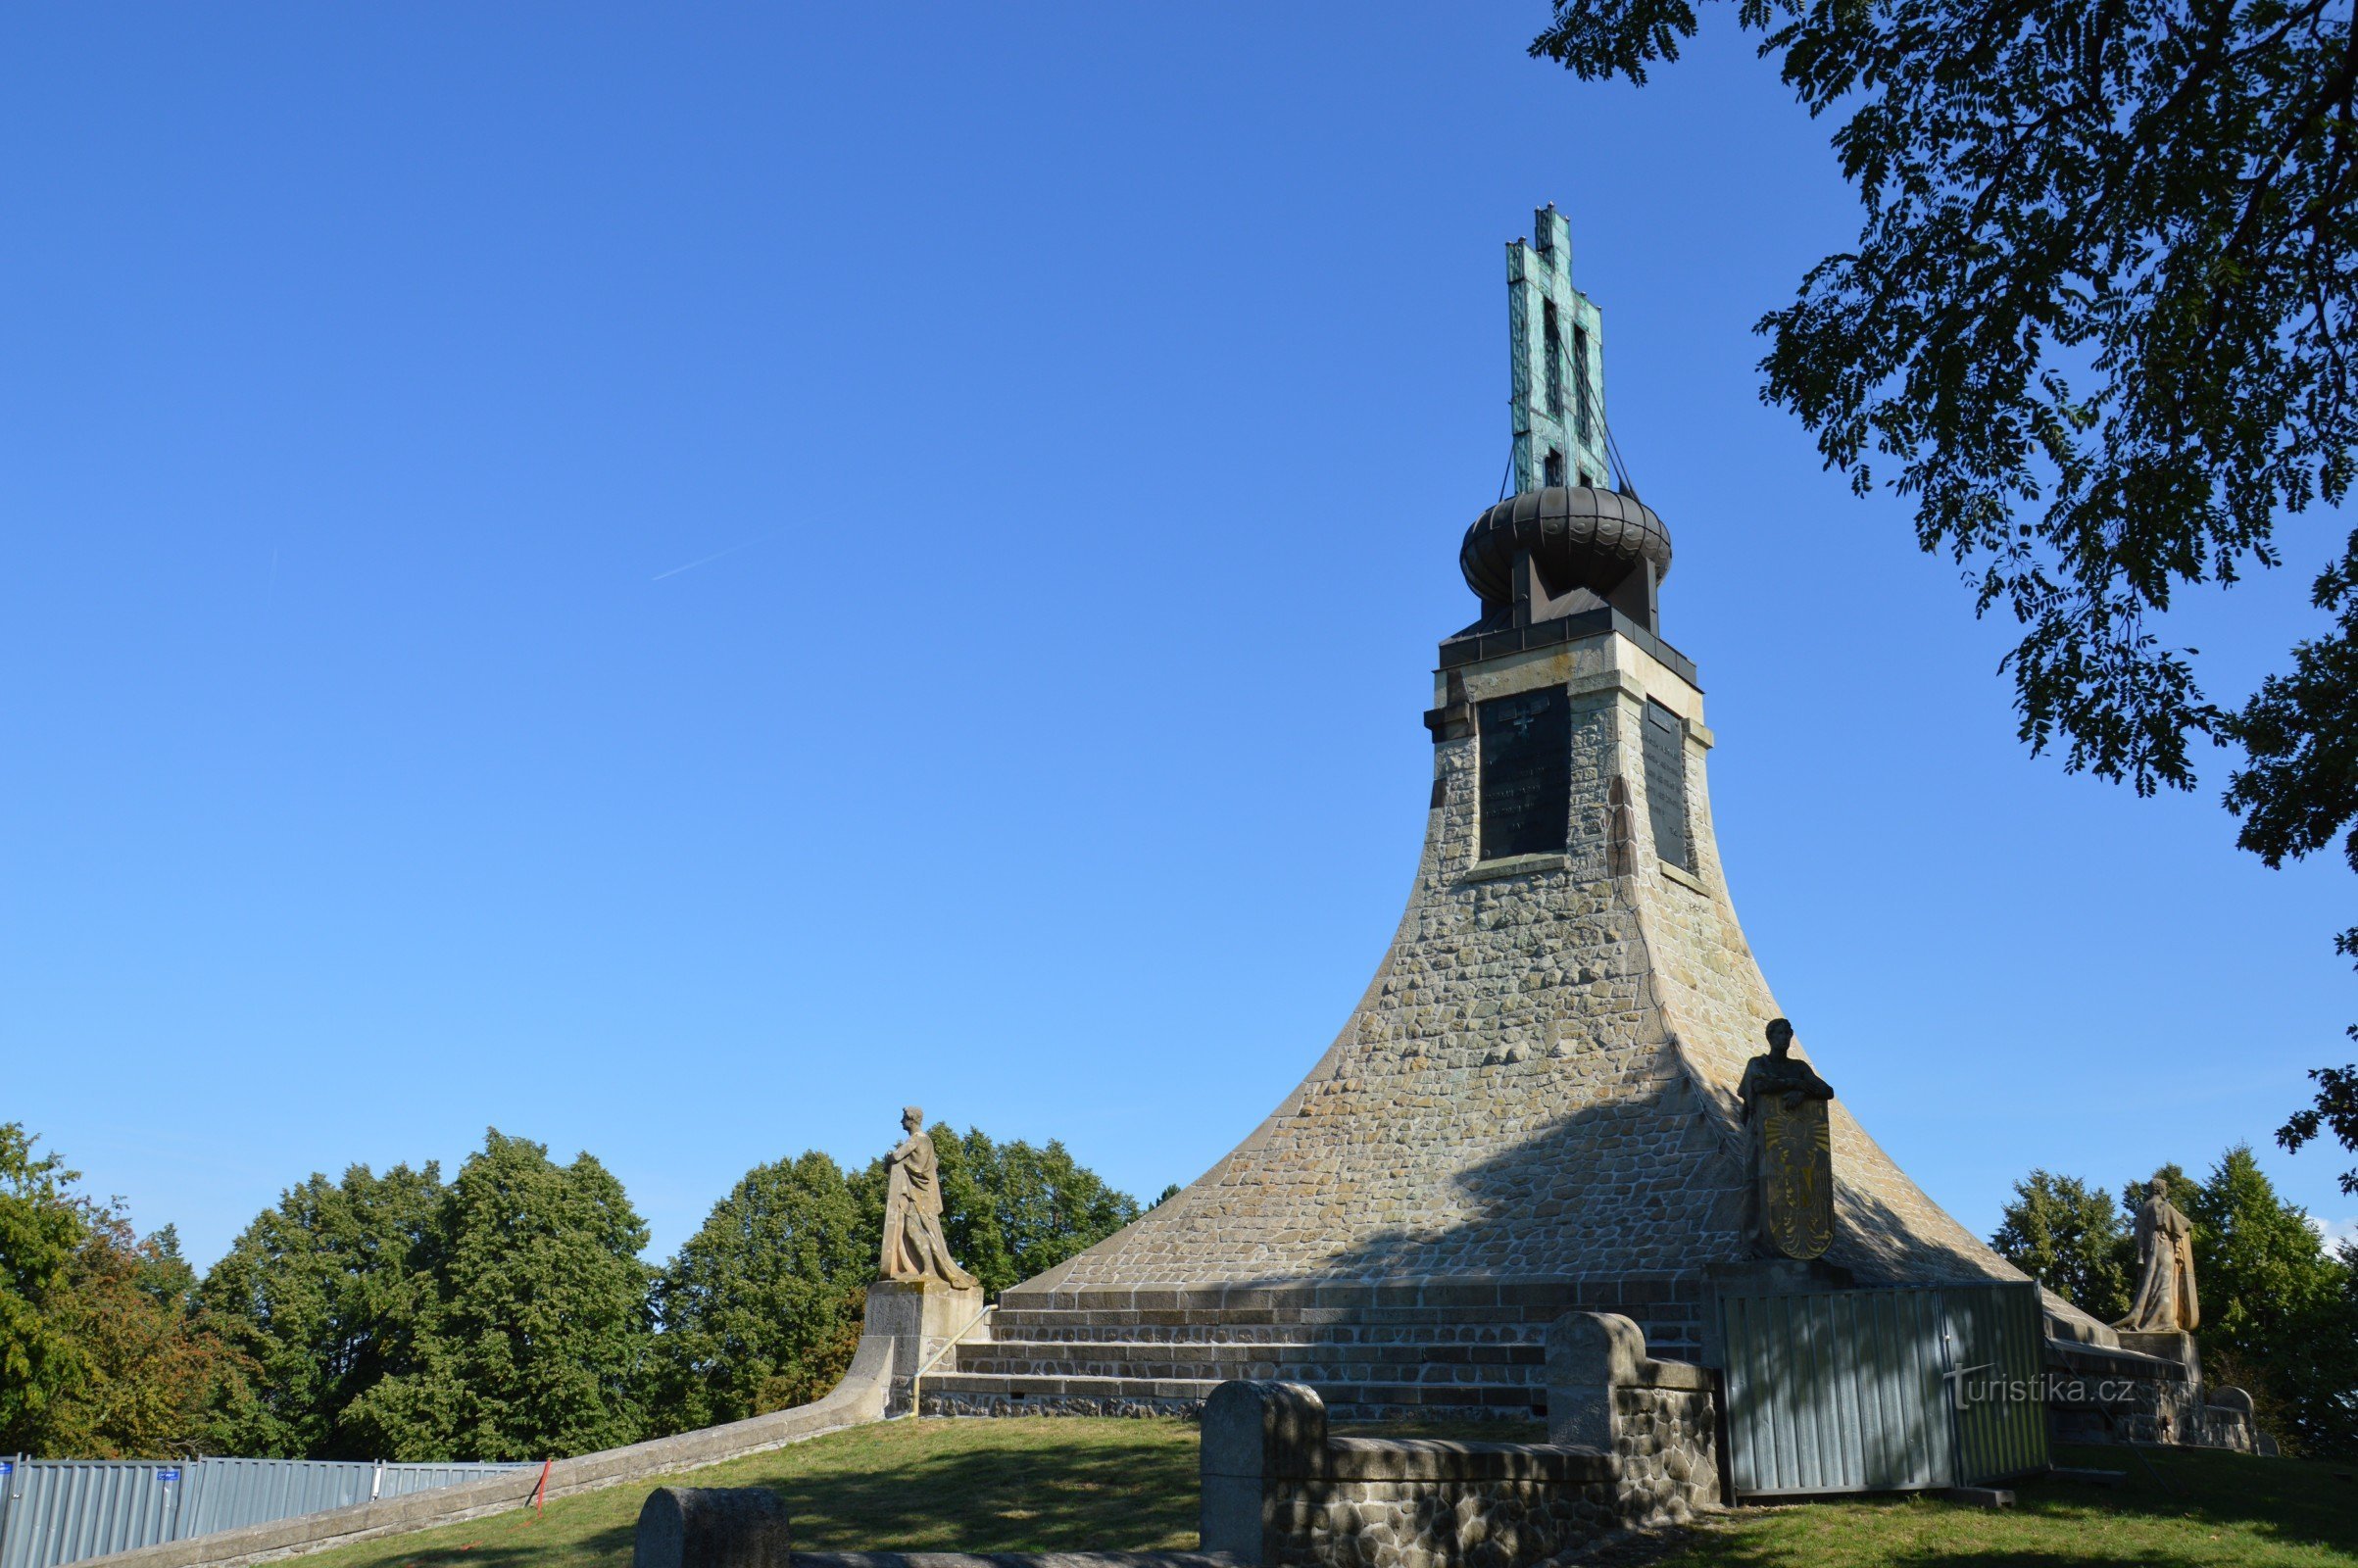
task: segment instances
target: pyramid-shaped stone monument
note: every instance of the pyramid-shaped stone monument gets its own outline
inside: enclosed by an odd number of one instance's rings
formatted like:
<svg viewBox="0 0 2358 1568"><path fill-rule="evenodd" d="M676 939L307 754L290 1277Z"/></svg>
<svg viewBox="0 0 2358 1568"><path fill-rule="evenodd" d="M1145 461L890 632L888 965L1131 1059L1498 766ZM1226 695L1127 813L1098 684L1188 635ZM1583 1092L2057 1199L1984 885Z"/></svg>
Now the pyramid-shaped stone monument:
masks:
<svg viewBox="0 0 2358 1568"><path fill-rule="evenodd" d="M1661 637L1657 594L1673 559L1668 529L1616 473L1605 417L1599 312L1571 282L1569 232L1552 206L1538 214L1537 241L1508 246L1516 494L1484 512L1465 533L1459 564L1482 615L1443 643L1428 712L1435 766L1414 894L1371 983L1322 1058L1256 1130L1207 1173L1118 1234L1010 1292L920 1390L927 1411L1146 1411L1201 1400L1222 1377L1281 1377L1315 1385L1338 1414L1530 1413L1541 1398L1542 1333L1575 1306L1635 1318L1656 1355L1708 1360L1714 1282L1779 1269L1833 1285L2023 1278L1924 1194L1835 1098L1828 1110L1832 1228L1815 1262L1764 1258L1757 1224L1757 1165L1740 1088L1779 1009L1731 903L1705 786L1712 742L1695 666ZM1839 1088L1840 1061L1816 1064Z"/></svg>

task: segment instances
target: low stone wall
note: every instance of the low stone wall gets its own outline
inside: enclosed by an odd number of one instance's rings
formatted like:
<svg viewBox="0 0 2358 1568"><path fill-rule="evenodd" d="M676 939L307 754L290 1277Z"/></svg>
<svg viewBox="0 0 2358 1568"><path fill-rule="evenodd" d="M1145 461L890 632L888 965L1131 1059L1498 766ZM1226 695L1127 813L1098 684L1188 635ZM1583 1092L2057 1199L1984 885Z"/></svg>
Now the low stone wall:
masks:
<svg viewBox="0 0 2358 1568"><path fill-rule="evenodd" d="M1639 1330L1625 1318L1576 1312L1549 1330L1550 1437L1582 1440L1534 1445L1334 1438L1318 1394L1305 1385L1234 1381L1221 1385L1205 1403L1202 1448L1202 1547L1263 1568L1519 1568L1577 1549L1628 1527L1680 1521L1721 1500L1716 1417L1709 1374L1687 1364L1647 1359Z"/></svg>
<svg viewBox="0 0 2358 1568"><path fill-rule="evenodd" d="M835 1391L814 1403L649 1442L555 1461L547 1467L545 1497L556 1497L673 1474L790 1445L846 1428L885 1418L894 1390L904 1391L925 1357L965 1326L980 1305L980 1293L888 1282L870 1288L864 1331L851 1368ZM524 1468L480 1481L205 1535L85 1560L73 1568L236 1568L362 1540L489 1515L529 1505L542 1486L542 1472Z"/></svg>
<svg viewBox="0 0 2358 1568"><path fill-rule="evenodd" d="M2208 1446L2249 1453L2261 1452L2264 1445L2253 1421L2250 1395L2234 1388L2210 1389L2191 1376L2184 1363L2132 1350L2052 1339L2047 1341L2047 1401L2051 1437L2058 1443L2088 1444L2130 1443Z"/></svg>

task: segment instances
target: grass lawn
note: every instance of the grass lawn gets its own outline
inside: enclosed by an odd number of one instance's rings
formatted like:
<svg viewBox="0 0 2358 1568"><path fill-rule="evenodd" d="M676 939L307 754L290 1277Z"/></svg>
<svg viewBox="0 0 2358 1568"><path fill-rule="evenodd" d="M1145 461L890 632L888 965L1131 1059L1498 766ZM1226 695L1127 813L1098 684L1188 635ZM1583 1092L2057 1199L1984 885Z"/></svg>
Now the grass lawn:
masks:
<svg viewBox="0 0 2358 1568"><path fill-rule="evenodd" d="M2064 1465L2128 1471L2116 1489L2042 1478L2019 1485L2017 1509L1993 1514L1934 1498L1889 1497L1737 1510L1646 1554L1663 1567L1823 1568L1890 1564L2053 1568L2068 1564L2204 1565L2358 1564L2358 1485L2351 1466L2182 1450L2145 1451L2151 1473L2125 1449L2080 1448L2058 1455ZM1197 1428L1175 1420L1022 1419L899 1422L868 1426L675 1478L697 1486L769 1486L785 1495L800 1549L1014 1550L1193 1548L1197 1538ZM629 1568L633 1526L651 1481L557 1500L541 1515L519 1512L311 1554L304 1568ZM1487 1435L1529 1441L1534 1434L1491 1428Z"/></svg>
<svg viewBox="0 0 2358 1568"><path fill-rule="evenodd" d="M2314 1463L2198 1450L2085 1447L2061 1449L2056 1462L2069 1467L2126 1471L2127 1481L2109 1488L2048 1478L2016 1483L2017 1508L1993 1512L1960 1506L1936 1497L1896 1496L1738 1510L1713 1522L1659 1562L1684 1568L1744 1564L1744 1568L1837 1568L1889 1564L2049 1568L2070 1564L2138 1565L2142 1568L2192 1568L2196 1565L2341 1565L2358 1563L2358 1484L2350 1464Z"/></svg>

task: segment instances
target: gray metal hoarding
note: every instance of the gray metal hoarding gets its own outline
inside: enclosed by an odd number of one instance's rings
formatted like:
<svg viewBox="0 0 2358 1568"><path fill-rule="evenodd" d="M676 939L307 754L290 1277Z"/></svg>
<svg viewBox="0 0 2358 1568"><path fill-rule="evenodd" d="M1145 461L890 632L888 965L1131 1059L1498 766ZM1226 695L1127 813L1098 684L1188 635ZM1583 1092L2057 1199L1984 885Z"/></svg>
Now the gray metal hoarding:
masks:
<svg viewBox="0 0 2358 1568"><path fill-rule="evenodd" d="M0 1461L0 1568L52 1568L80 1559L460 1483L518 1465L464 1463L394 1463L221 1458L172 1461L25 1460Z"/></svg>
<svg viewBox="0 0 2358 1568"><path fill-rule="evenodd" d="M2047 1463L2042 1312L2035 1285L1993 1284L1778 1294L1722 1289L1719 1299L1733 1488L1739 1495L1767 1496L1943 1488L2039 1470Z"/></svg>

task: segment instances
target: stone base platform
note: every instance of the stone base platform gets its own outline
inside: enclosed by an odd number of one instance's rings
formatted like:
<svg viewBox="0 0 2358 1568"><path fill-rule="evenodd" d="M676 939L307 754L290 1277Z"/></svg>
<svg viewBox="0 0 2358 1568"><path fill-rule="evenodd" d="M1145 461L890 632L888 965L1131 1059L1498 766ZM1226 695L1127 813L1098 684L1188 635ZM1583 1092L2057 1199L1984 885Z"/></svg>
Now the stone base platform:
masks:
<svg viewBox="0 0 2358 1568"><path fill-rule="evenodd" d="M1223 1380L1282 1381L1312 1386L1334 1417L1347 1421L1547 1417L1545 1339L1548 1325L1567 1311L1613 1311L1639 1322L1659 1354L1693 1362L1701 1351L1705 1284L1700 1278L1646 1277L1587 1282L1466 1279L1409 1282L1008 1291L990 1320L922 1380L918 1405L926 1414L1004 1415L1042 1414L1141 1415L1193 1412Z"/></svg>

